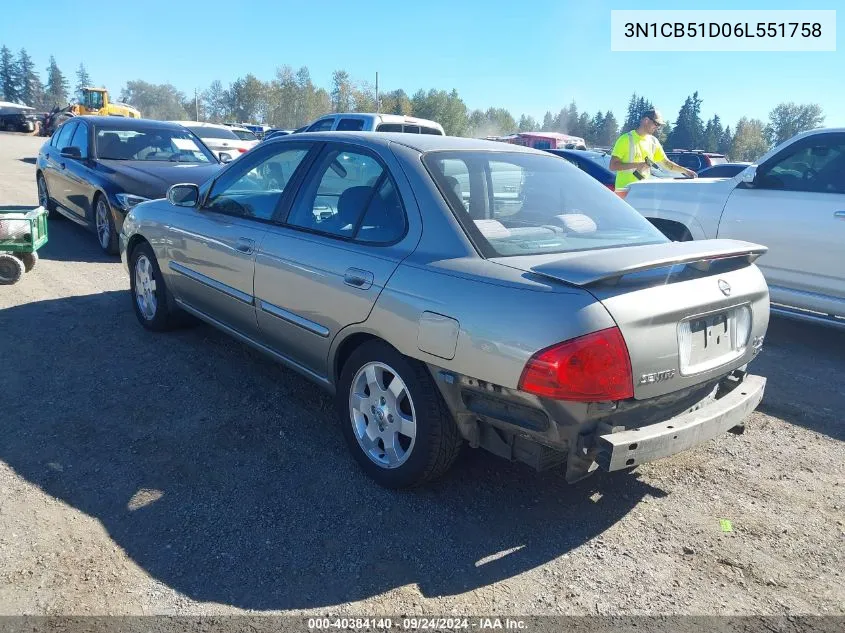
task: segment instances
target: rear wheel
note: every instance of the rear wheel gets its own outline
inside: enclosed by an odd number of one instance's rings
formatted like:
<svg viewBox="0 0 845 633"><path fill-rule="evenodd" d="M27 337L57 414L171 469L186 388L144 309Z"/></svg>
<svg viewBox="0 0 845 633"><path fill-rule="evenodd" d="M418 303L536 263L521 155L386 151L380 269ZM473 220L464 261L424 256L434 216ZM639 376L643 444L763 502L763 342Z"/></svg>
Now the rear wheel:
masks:
<svg viewBox="0 0 845 633"><path fill-rule="evenodd" d="M339 382L336 401L344 436L353 455L363 470L380 485L390 488L406 488L426 483L444 474L451 466L459 453L462 441L457 428L432 378L423 364L404 356L384 342L371 341L356 349L344 365Z"/></svg>
<svg viewBox="0 0 845 633"><path fill-rule="evenodd" d="M15 283L20 280L25 271L24 264L19 258L7 253L0 253L0 285L10 285Z"/></svg>
<svg viewBox="0 0 845 633"><path fill-rule="evenodd" d="M113 255L118 254L118 238L115 227L111 210L105 196L101 195L97 197L95 208L95 225L99 243L102 249L108 254Z"/></svg>
<svg viewBox="0 0 845 633"><path fill-rule="evenodd" d="M50 199L46 181L43 175L39 174L37 177L37 185L39 205L48 210L48 217L51 219L63 217L56 211L55 206Z"/></svg>
<svg viewBox="0 0 845 633"><path fill-rule="evenodd" d="M690 241L693 239L688 228L681 223L659 219L649 219L651 223L663 233L670 240L679 242Z"/></svg>

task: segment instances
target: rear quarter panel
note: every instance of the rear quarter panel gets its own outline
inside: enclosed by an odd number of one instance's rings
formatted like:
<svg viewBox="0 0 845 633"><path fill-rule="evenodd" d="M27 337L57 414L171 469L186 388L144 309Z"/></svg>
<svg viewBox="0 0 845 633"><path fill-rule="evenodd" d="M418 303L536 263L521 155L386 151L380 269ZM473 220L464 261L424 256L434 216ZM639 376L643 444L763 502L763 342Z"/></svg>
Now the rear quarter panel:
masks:
<svg viewBox="0 0 845 633"><path fill-rule="evenodd" d="M524 273L479 260L461 262L441 262L425 265L406 263L400 265L381 294L368 320L341 332L333 346L332 355L347 337L360 332L365 332L382 338L407 356L472 378L515 390L526 363L534 353L552 345L614 324L604 307L587 292L576 289L564 289L559 284L523 278ZM453 328L454 336L448 332L449 327L434 329L429 326L432 320L443 319ZM431 347L430 332L443 333L436 347ZM485 269L496 275L484 278Z"/></svg>

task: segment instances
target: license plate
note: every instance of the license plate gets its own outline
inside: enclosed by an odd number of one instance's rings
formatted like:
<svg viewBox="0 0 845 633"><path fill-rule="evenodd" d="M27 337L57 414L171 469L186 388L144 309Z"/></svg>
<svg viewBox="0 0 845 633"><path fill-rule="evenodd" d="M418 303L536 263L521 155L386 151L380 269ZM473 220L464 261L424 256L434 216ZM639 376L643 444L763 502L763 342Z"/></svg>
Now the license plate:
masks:
<svg viewBox="0 0 845 633"><path fill-rule="evenodd" d="M679 339L681 361L680 366L682 374L689 374L707 370L730 360L736 354L733 332L733 323L734 315L733 311L723 312L690 319L681 323Z"/></svg>

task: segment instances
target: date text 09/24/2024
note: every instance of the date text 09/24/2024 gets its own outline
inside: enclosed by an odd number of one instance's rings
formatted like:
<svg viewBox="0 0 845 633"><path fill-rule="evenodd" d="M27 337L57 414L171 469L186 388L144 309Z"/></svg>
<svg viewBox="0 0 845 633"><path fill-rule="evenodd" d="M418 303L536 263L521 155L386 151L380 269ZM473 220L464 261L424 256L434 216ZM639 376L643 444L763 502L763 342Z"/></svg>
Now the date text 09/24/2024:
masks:
<svg viewBox="0 0 845 633"><path fill-rule="evenodd" d="M640 23L626 22L623 35L627 38L697 38L758 38L818 38L822 36L822 24L817 22L759 22L755 24L746 22L729 23L703 22L688 22Z"/></svg>
<svg viewBox="0 0 845 633"><path fill-rule="evenodd" d="M334 617L308 618L308 630L351 630L371 631L410 630L431 631L486 630L526 630L526 621L518 619L491 617L466 618L461 617L421 617L387 618L340 618Z"/></svg>

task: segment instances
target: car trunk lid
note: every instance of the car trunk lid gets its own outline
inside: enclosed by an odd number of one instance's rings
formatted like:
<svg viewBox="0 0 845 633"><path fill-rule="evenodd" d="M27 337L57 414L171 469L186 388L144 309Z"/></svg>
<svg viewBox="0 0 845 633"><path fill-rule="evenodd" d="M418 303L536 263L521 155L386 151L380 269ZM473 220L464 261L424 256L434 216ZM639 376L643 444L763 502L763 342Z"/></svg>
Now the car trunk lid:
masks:
<svg viewBox="0 0 845 633"><path fill-rule="evenodd" d="M769 307L767 286L758 269L750 264L767 250L765 246L733 240L711 240L696 242L675 242L547 255L493 258L496 263L583 288L601 301L621 331L630 355L635 399L647 399L694 386L715 379L751 360L759 350L768 323Z"/></svg>

